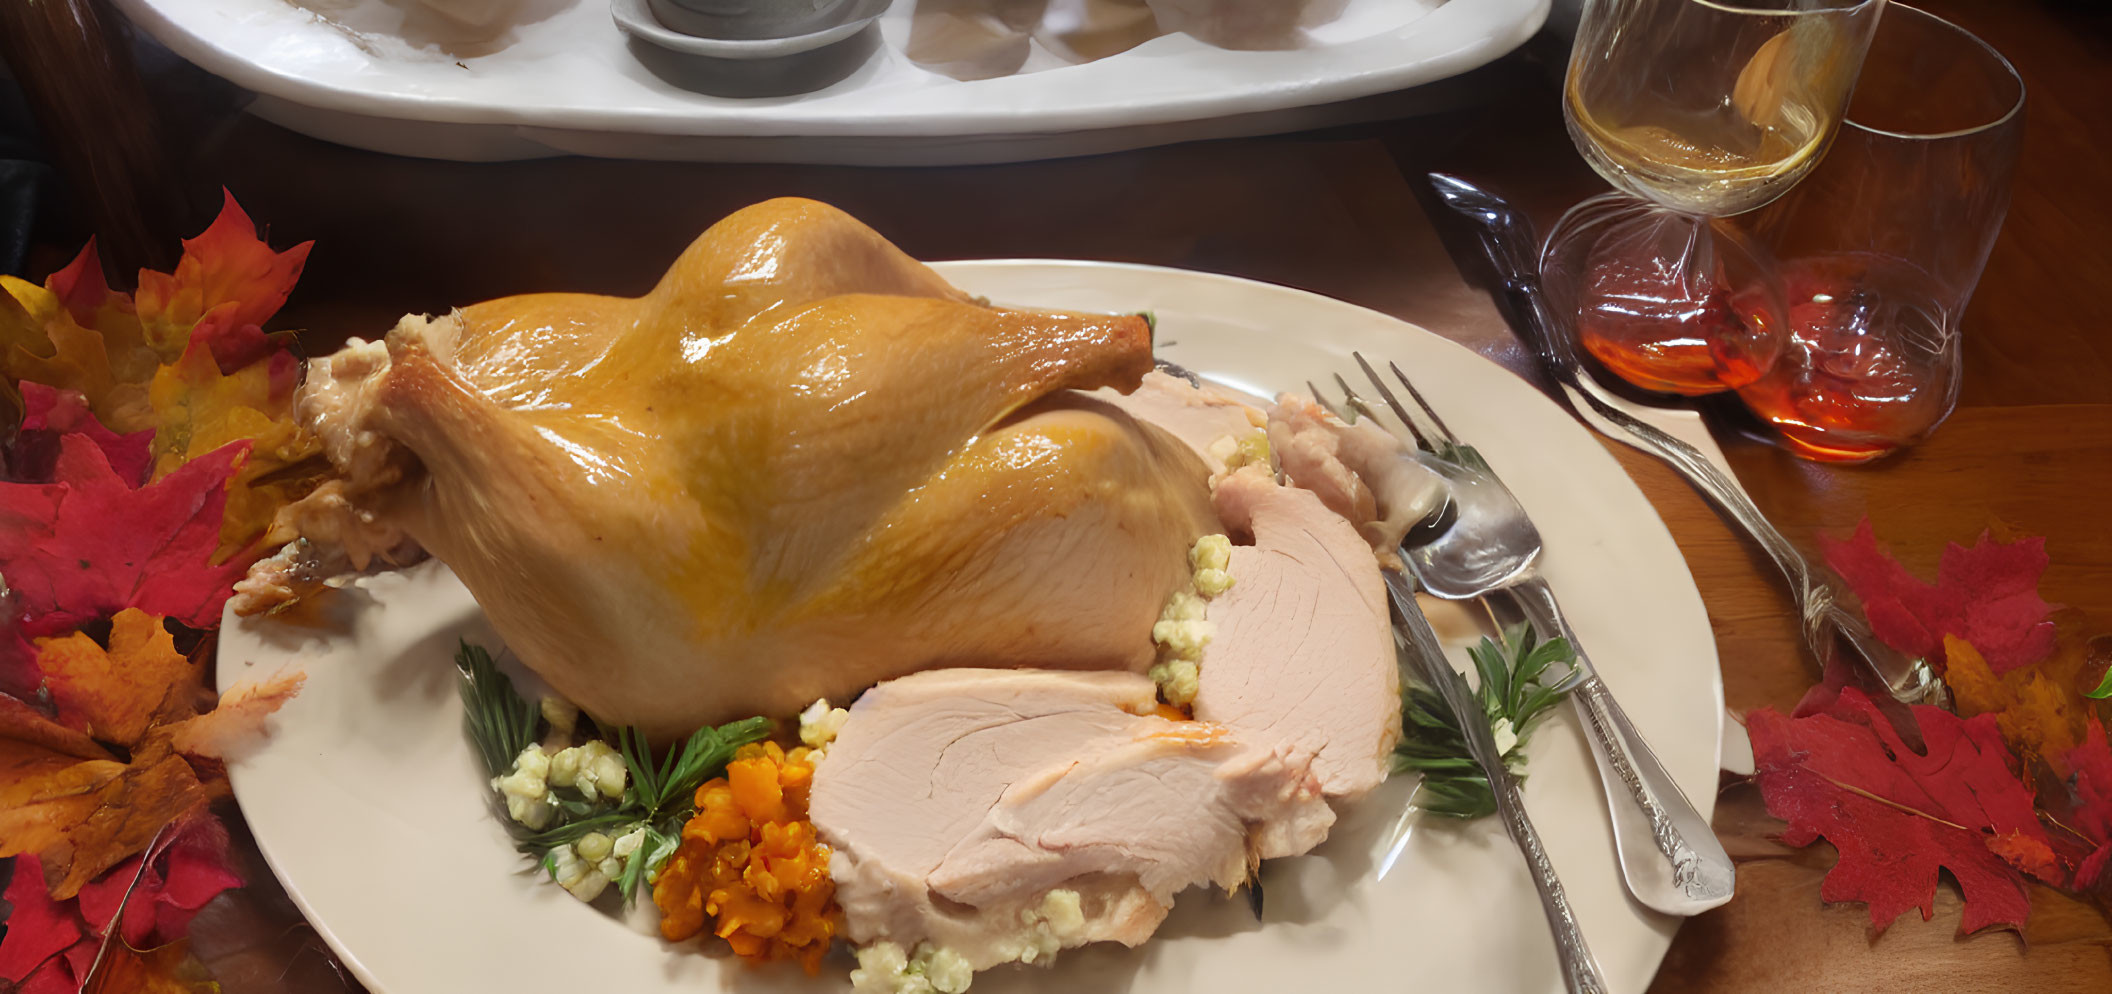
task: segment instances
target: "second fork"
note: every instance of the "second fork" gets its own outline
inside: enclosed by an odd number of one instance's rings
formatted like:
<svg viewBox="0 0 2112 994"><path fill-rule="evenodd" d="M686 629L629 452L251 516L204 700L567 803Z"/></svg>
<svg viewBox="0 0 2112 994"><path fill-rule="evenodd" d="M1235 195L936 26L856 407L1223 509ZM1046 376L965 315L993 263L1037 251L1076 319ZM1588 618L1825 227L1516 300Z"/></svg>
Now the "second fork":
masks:
<svg viewBox="0 0 2112 994"><path fill-rule="evenodd" d="M1713 832L1660 763L1597 674L1549 588L1535 570L1542 540L1524 509L1475 450L1461 443L1396 366L1391 368L1424 416L1415 418L1361 355L1352 355L1388 406L1413 437L1419 461L1445 480L1449 493L1448 507L1437 517L1441 528L1413 531L1405 548L1407 564L1425 590L1444 599L1473 599L1503 592L1544 637L1569 639L1584 677L1570 699L1586 729L1611 814L1622 875L1631 893L1642 903L1667 914L1692 915L1729 901L1734 885L1734 869ZM1343 378L1335 377L1351 409L1384 424Z"/></svg>

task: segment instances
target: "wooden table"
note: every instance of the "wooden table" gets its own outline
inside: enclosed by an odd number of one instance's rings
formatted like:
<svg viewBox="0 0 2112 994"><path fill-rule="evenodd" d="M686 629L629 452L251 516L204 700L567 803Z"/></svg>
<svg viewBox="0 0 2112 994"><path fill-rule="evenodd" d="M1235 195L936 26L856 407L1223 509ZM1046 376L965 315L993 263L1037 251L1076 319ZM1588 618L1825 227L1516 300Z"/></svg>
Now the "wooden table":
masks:
<svg viewBox="0 0 2112 994"><path fill-rule="evenodd" d="M1424 218L1422 173L1439 168L1489 183L1529 205L1544 227L1564 206L1600 189L1563 134L1545 40L1475 77L1478 105L1460 113L1282 138L1231 141L1066 161L978 168L894 169L685 165L567 159L515 164L458 164L398 159L328 146L230 112L224 90L176 72L157 123L186 149L180 211L197 231L226 183L281 244L314 237L319 245L280 325L306 328L314 346L387 330L397 315L534 289L640 293L687 239L729 210L774 194L817 196L854 212L924 259L1029 256L1117 259L1219 271L1312 289L1416 321L1524 372L1524 356L1479 289L1461 280ZM1808 464L1730 429L1719 439L1748 489L1784 531L1808 549L1817 534L1843 534L1867 513L1909 566L1930 572L1945 541L1969 541L1992 521L2046 537L2054 563L2043 584L2047 599L2070 606L2063 623L2092 634L2112 631L2112 437L2112 199L2102 163L2112 160L2112 62L2106 16L2040 2L1981 7L1961 0L1931 0L1930 6L1979 32L2018 63L2031 90L2025 152L2009 220L1965 321L1966 376L1960 409L1930 441L1877 465L1845 469ZM1715 825L1740 863L1738 899L1681 930L1652 991L2112 991L2112 930L2093 907L2041 887L2028 931L1957 938L1958 898L1947 886L1929 923L1908 916L1874 939L1862 905L1823 906L1817 894L1831 848L1785 849L1752 789L1732 783L1720 799ZM1789 708L1816 677L1770 567L1666 469L1620 445L1608 443L1657 506L1686 554L1715 628L1731 709ZM210 910L213 939L199 944L231 990L336 990L341 984L300 933L283 928L286 907L259 866L261 885ZM77 244L68 235L42 247L47 268ZM99 187L90 216L122 195Z"/></svg>

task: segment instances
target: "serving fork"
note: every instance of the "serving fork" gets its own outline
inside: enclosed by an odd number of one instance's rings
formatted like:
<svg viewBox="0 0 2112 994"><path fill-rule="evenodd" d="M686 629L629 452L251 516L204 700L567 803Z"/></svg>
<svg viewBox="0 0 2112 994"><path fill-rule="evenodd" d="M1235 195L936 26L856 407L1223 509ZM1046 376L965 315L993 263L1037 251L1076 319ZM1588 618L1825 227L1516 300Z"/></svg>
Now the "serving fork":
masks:
<svg viewBox="0 0 2112 994"><path fill-rule="evenodd" d="M1601 433L1649 453L1674 469L1758 544L1783 574L1799 613L1804 641L1816 660L1825 664L1843 642L1894 698L1907 703L1943 703L1948 691L1925 660L1909 658L1880 643L1861 620L1841 606L1833 589L1767 519L1725 466L1710 460L1699 448L1660 426L1682 418L1702 432L1698 415L1690 411L1636 404L1607 389L1586 369L1547 301L1540 282L1537 239L1528 220L1502 198L1456 176L1433 172L1429 178L1440 200L1472 224L1485 255L1501 283L1502 298L1514 326L1583 421Z"/></svg>
<svg viewBox="0 0 2112 994"><path fill-rule="evenodd" d="M1730 900L1735 880L1733 865L1708 824L1693 807L1600 678L1550 588L1535 568L1544 543L1524 508L1477 451L1459 440L1397 365L1388 366L1422 415L1415 416L1360 353L1351 355L1415 443L1415 458L1444 482L1447 500L1411 533L1401 549L1405 563L1423 589L1440 598L1466 601L1504 592L1544 638L1565 637L1576 652L1574 667L1580 678L1569 699L1585 727L1609 807L1620 868L1629 890L1641 903L1667 914L1691 916ZM1347 410L1337 407L1314 387L1315 399L1348 422L1362 415L1383 426L1385 422L1341 375L1335 376Z"/></svg>

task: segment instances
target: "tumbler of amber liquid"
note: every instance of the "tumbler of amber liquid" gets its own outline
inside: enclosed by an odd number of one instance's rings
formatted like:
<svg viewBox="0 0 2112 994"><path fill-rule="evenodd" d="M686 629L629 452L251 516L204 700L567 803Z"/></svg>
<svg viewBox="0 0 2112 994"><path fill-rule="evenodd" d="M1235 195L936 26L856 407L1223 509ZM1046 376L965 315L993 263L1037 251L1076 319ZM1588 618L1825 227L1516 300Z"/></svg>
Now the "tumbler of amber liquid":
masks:
<svg viewBox="0 0 2112 994"><path fill-rule="evenodd" d="M1891 2L1880 20L1845 122L1828 156L1795 190L1749 219L1754 236L1777 258L1788 329L1781 354L1764 375L1739 387L1739 396L1796 454L1819 461L1862 462L1907 446L1930 433L1955 406L1961 379L1960 321L2006 213L2022 130L2025 87L2010 63L1972 34L1922 10Z"/></svg>
<svg viewBox="0 0 2112 994"><path fill-rule="evenodd" d="M1617 377L1645 390L1691 396L1736 389L1760 378L1774 363L1783 343L1781 295L1775 290L1775 267L1769 254L1730 221L1680 212L1621 192L1588 199L1570 210L1550 233L1542 256L1542 284L1555 311L1569 318L1569 330L1582 350Z"/></svg>

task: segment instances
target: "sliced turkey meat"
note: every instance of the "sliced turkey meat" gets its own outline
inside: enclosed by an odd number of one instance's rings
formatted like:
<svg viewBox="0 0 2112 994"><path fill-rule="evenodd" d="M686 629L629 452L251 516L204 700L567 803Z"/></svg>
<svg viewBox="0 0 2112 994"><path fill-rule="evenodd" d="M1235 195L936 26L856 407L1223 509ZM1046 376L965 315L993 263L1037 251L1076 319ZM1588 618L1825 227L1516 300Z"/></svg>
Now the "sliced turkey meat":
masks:
<svg viewBox="0 0 2112 994"><path fill-rule="evenodd" d="M1268 439L1279 466L1290 483L1317 494L1329 509L1356 524L1371 549L1390 560L1409 529L1441 505L1445 492L1441 478L1415 461L1400 441L1371 421L1346 424L1306 398L1286 393L1267 411Z"/></svg>
<svg viewBox="0 0 2112 994"><path fill-rule="evenodd" d="M1443 481L1419 464L1401 441L1371 421L1347 424L1307 398L1285 392L1264 410L1238 393L1206 382L1199 386L1158 370L1145 375L1139 388L1126 395L1108 389L1094 395L1175 436L1200 456L1215 477L1228 469L1226 456L1237 449L1235 443L1264 427L1272 459L1291 484L1316 493L1328 508L1353 523L1382 560L1389 561L1408 530L1442 503Z"/></svg>
<svg viewBox="0 0 2112 994"><path fill-rule="evenodd" d="M1218 482L1214 505L1229 534L1252 536L1253 543L1231 549L1232 588L1209 603L1207 617L1215 632L1202 660L1194 713L1199 720L1225 726L1246 741L1287 744L1297 754L1312 756L1312 768L1328 797L1357 798L1378 785L1387 775L1387 757L1400 735L1398 672L1383 585L1376 558L1355 529L1311 490L1281 486L1260 466L1241 468Z"/></svg>
<svg viewBox="0 0 2112 994"><path fill-rule="evenodd" d="M1226 470L1226 441L1256 432L1267 424L1263 410L1234 393L1207 383L1198 386L1156 369L1144 376L1137 390L1124 394L1112 389L1096 390L1093 395L1126 411L1136 419L1155 425L1189 446L1215 474Z"/></svg>
<svg viewBox="0 0 2112 994"><path fill-rule="evenodd" d="M1142 942L1166 916L1178 891L1201 884L1236 887L1258 858L1305 852L1322 840L1334 818L1309 767L1313 758L1217 725L1157 717L1153 683L1132 673L946 668L883 682L860 697L816 771L809 811L820 836L833 848L831 867L850 940L862 945L888 940L910 950L922 941L950 950L978 970L1094 941ZM1078 895L1070 915L1051 914L1051 900Z"/></svg>

